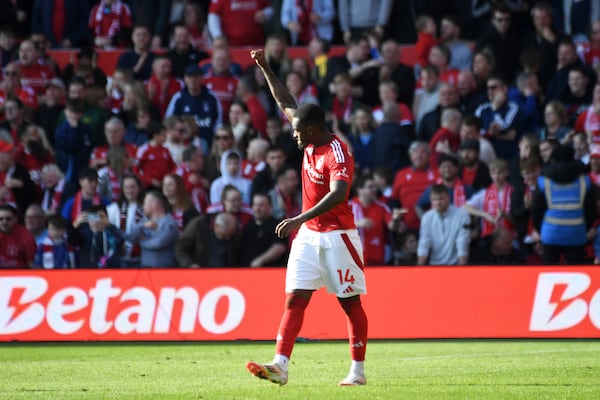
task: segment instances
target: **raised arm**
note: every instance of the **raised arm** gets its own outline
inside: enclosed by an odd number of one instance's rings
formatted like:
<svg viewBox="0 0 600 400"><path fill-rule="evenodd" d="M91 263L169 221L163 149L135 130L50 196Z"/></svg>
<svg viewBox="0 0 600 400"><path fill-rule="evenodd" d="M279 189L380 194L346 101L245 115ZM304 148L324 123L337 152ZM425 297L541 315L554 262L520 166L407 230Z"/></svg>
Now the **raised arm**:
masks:
<svg viewBox="0 0 600 400"><path fill-rule="evenodd" d="M265 57L262 49L251 50L250 54L252 58L263 73L272 94L279 107L283 112L291 123L297 108L297 105L295 100L291 94L280 81L268 64Z"/></svg>

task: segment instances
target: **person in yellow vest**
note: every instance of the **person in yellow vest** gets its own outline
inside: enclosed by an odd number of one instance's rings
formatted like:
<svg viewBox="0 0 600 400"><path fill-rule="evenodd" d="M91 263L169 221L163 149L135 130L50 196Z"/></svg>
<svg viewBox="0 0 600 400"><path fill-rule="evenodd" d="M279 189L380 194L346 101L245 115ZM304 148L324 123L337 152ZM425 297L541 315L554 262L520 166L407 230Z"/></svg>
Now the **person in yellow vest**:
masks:
<svg viewBox="0 0 600 400"><path fill-rule="evenodd" d="M534 226L540 232L543 249L542 259L544 264L558 264L564 261L568 265L585 263L585 253L584 248L588 240L587 233L595 218L595 203L591 188L591 182L585 171L584 165L574 160L574 150L566 146L559 146L552 151L549 164L544 167L542 174L538 179L538 190L534 197L531 209Z"/></svg>

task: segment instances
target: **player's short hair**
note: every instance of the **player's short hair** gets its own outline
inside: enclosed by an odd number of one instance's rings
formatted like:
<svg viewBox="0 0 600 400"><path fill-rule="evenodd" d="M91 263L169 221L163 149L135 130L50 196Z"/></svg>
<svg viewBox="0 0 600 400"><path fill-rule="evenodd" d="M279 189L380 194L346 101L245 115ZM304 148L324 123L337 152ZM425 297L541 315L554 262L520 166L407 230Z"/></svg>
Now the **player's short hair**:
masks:
<svg viewBox="0 0 600 400"><path fill-rule="evenodd" d="M306 125L312 125L327 129L326 126L325 114L322 108L316 105L311 103L307 103L300 106L295 112L294 117L299 119L300 123Z"/></svg>

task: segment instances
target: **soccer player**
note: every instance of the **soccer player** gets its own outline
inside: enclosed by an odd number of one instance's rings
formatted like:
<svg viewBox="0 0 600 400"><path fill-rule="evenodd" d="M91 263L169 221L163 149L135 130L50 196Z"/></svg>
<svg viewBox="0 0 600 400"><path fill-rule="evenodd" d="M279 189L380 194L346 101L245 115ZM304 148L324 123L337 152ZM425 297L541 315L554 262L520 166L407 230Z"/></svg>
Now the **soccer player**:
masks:
<svg viewBox="0 0 600 400"><path fill-rule="evenodd" d="M342 386L365 385L366 381L364 366L367 338L367 317L361 303L360 294L366 293L366 284L363 269L363 250L348 201L354 166L354 161L345 144L327 129L324 110L313 104L305 104L298 108L294 99L278 79L268 64L262 50L251 50L251 56L262 71L278 105L291 123L294 137L300 147L304 147L304 158L302 170L302 212L297 216L285 219L278 224L275 229L278 236L285 237L298 228L298 234L293 242L289 257L286 276L286 304L277 336L276 353L271 364L247 363L246 368L255 376L282 385L288 382L288 366L294 343L303 323L304 312L314 291L324 286L338 297L339 302L347 317L352 361L349 375L338 384Z"/></svg>

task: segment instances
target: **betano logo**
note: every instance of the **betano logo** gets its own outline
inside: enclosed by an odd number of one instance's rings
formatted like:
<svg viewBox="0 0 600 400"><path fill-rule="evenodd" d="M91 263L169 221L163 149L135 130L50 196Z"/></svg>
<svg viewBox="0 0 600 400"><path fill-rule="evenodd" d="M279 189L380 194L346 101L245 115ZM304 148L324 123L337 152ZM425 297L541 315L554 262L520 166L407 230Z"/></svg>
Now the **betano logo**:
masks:
<svg viewBox="0 0 600 400"><path fill-rule="evenodd" d="M79 287L65 287L53 293L48 293L49 287L48 282L42 277L0 277L0 335L22 333L34 330L45 321L50 329L59 334L66 335L73 334L82 329L88 329L93 333L101 335L112 329L121 334L170 333L173 326L180 333L193 333L197 327L196 322L208 332L215 334L223 334L234 330L241 322L245 313L246 303L243 295L239 290L226 286L216 287L208 291L202 298L194 287L162 287L157 296L148 287L134 286L124 290L115 286L110 278L98 279L93 287L86 291ZM227 300L228 308L224 317L217 320L217 307L222 300ZM172 323L176 301L180 300L181 308L178 324ZM44 302L39 301L44 296Z"/></svg>
<svg viewBox="0 0 600 400"><path fill-rule="evenodd" d="M600 330L600 289L592 293L585 295L591 284L591 279L589 275L584 273L541 273L538 279L531 316L530 331L557 331L571 328L581 323L589 316L591 323Z"/></svg>

